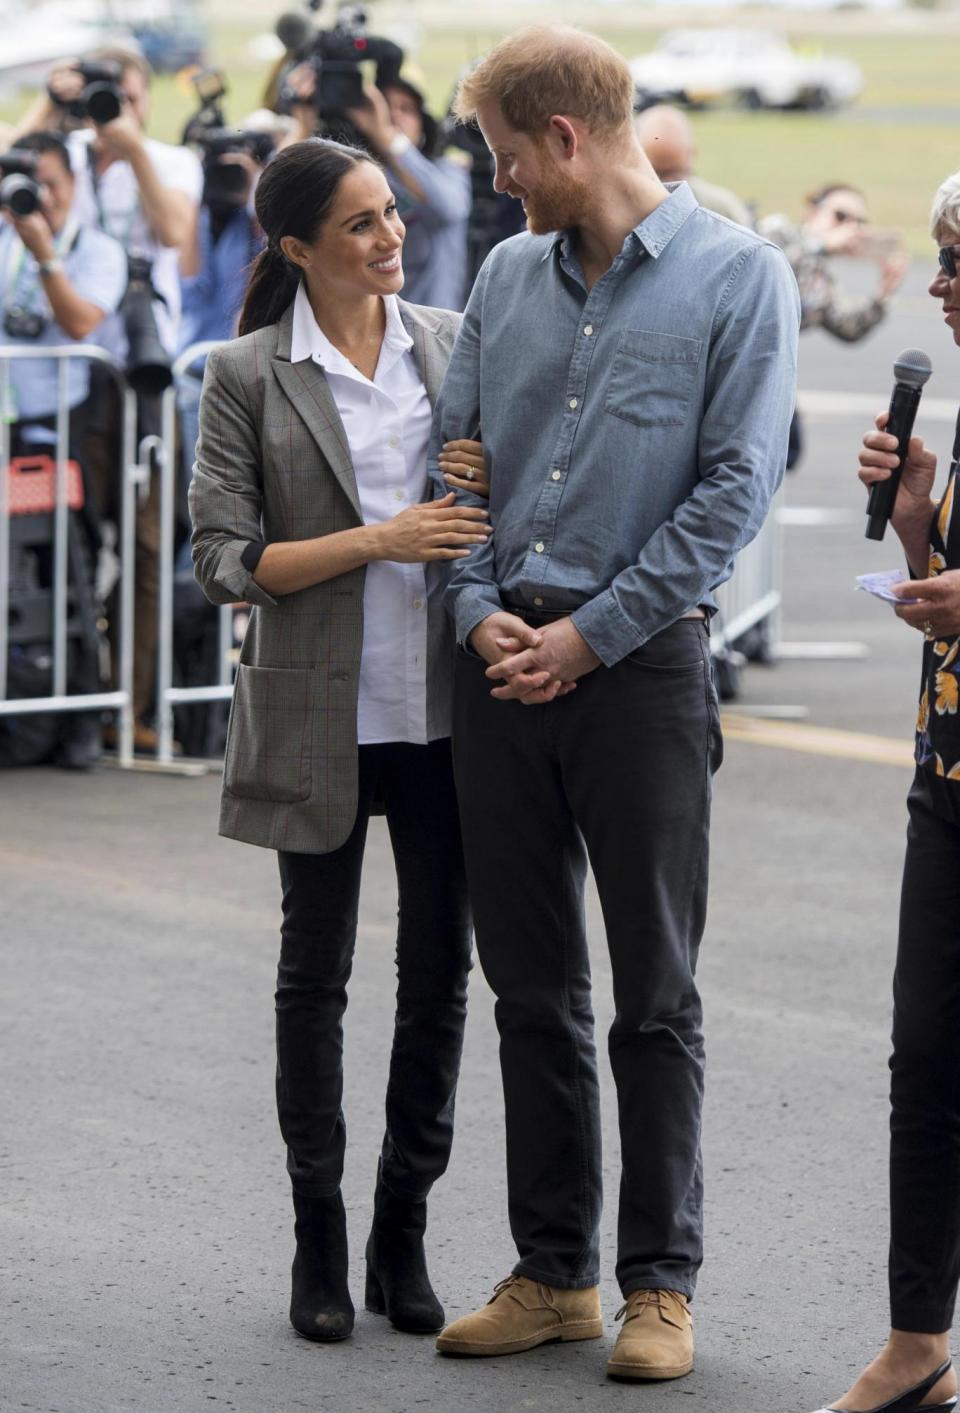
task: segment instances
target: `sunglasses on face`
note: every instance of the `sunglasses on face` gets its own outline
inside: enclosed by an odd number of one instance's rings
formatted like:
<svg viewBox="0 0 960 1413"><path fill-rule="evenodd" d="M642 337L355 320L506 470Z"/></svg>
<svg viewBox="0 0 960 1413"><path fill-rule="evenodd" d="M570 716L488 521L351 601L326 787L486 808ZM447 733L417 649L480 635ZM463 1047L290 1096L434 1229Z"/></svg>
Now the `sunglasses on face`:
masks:
<svg viewBox="0 0 960 1413"><path fill-rule="evenodd" d="M863 226L868 224L867 218L860 214L841 209L834 209L832 213L835 222L839 224L847 222L851 222Z"/></svg>
<svg viewBox="0 0 960 1413"><path fill-rule="evenodd" d="M958 272L957 259L957 249L955 245L939 247L939 267L950 280L956 278Z"/></svg>

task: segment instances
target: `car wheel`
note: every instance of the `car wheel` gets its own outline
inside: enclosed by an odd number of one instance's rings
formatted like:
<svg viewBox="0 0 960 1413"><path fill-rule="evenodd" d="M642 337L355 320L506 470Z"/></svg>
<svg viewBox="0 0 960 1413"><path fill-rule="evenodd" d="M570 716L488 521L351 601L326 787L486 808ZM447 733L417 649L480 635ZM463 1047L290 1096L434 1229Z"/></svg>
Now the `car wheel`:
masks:
<svg viewBox="0 0 960 1413"><path fill-rule="evenodd" d="M741 91L738 97L738 105L750 111L760 111L765 107L761 94L754 88Z"/></svg>

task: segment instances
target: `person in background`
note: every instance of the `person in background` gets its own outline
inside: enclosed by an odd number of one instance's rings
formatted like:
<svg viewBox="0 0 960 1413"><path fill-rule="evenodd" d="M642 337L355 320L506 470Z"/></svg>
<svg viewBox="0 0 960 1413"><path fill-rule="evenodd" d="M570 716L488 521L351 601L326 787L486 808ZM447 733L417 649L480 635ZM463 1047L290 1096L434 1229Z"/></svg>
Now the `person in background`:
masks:
<svg viewBox="0 0 960 1413"><path fill-rule="evenodd" d="M781 214L773 214L758 221L758 232L784 250L797 280L801 301L801 330L819 327L843 342L856 343L868 335L887 316L889 301L909 270L909 260L898 233L871 228L865 198L855 187L833 182L808 195L804 219L798 226ZM836 256L856 257L875 260L879 268L879 286L873 295L851 296L840 291L829 261ZM791 425L787 469L792 470L803 452L803 432L799 412L795 412Z"/></svg>
<svg viewBox="0 0 960 1413"><path fill-rule="evenodd" d="M469 160L460 151L438 154L441 127L427 110L421 90L404 78L395 78L379 89L374 84L365 86L366 106L348 110L349 118L377 158L383 162L397 198L398 210L407 230L404 260L407 296L413 303L461 311L468 295L467 265L468 227L472 202ZM307 102L296 107L300 138L311 135L316 111ZM302 96L308 99L315 81L312 70L303 65L292 77Z"/></svg>
<svg viewBox="0 0 960 1413"><path fill-rule="evenodd" d="M119 306L126 286L126 259L122 248L109 236L79 221L73 209L75 182L65 141L56 133L36 133L21 137L18 148L35 153L40 202L38 211L19 217L4 208L0 234L0 304L3 342L28 348L98 342ZM9 403L0 412L10 423L11 454L15 457L52 451L55 446L59 375L54 359L14 361L9 364ZM99 715L95 713L67 713L57 762L71 768L87 768L99 757ZM81 421L90 386L90 362L78 359L67 364L67 404L70 410L69 455L83 466ZM70 690L89 692L99 690L99 667L95 629L89 624ZM99 543L98 529L86 495L84 513L87 551L79 556L89 564L88 587Z"/></svg>
<svg viewBox="0 0 960 1413"><path fill-rule="evenodd" d="M180 279L182 310L177 347L178 355L197 343L226 341L236 335L237 323L251 267L264 243L254 207L255 191L264 163L248 153L238 152L204 158L205 183L189 239L180 253ZM184 490L189 483L198 433L199 403L206 357L201 357L185 370L178 383L177 400L180 422ZM240 131L284 132L283 119L262 110L241 122ZM214 169L228 167L243 175L242 181L217 183ZM185 557L184 568L189 564L189 546L185 543L182 553Z"/></svg>
<svg viewBox="0 0 960 1413"><path fill-rule="evenodd" d="M176 353L180 310L179 251L190 240L203 187L202 169L196 155L188 149L156 141L145 134L150 115L152 70L139 53L107 47L87 57L119 65L122 111L114 121L96 127L89 123L68 133L67 141L76 178L76 211L80 222L97 227L121 243L128 256L148 262L156 299L153 306L162 345L171 359ZM146 499L137 508L134 678L135 748L155 751L158 737L147 721L153 710L159 574L159 483L154 476ZM104 517L118 519L119 412L111 379L94 373L90 415L86 431L87 460ZM49 76L48 89L17 127L16 134L64 123L67 103L79 96L85 84L73 59L56 65ZM139 398L139 435L159 431L159 398ZM122 333L110 350L120 362L127 353Z"/></svg>
<svg viewBox="0 0 960 1413"><path fill-rule="evenodd" d="M748 228L754 224L749 207L732 191L707 181L695 173L695 164L698 153L696 140L691 123L683 111L669 104L656 104L638 114L635 121L637 135L658 177L665 183L683 181L687 182L701 206Z"/></svg>

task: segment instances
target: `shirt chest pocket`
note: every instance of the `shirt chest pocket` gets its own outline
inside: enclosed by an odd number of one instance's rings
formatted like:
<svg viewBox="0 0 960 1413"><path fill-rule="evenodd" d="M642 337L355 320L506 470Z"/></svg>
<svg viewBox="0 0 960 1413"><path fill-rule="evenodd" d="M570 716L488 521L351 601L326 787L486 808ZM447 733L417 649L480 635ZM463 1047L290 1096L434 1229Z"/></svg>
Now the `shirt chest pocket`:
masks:
<svg viewBox="0 0 960 1413"><path fill-rule="evenodd" d="M607 412L641 427L680 427L686 422L697 382L703 340L638 329L622 331L612 365L604 406Z"/></svg>

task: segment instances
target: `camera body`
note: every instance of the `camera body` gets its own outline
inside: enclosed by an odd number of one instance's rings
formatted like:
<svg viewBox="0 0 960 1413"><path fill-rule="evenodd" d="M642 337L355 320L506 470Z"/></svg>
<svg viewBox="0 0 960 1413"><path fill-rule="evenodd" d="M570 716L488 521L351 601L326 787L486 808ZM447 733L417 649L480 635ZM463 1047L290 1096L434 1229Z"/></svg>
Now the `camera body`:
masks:
<svg viewBox="0 0 960 1413"><path fill-rule="evenodd" d="M291 68L306 62L313 71L315 82L311 103L317 114L319 131L330 136L344 136L363 146L367 145L347 116L347 110L364 106L362 62L376 63L376 82L381 85L398 76L404 60L403 50L392 41L368 34L366 9L361 5L343 4L338 7L335 23L328 29L314 28L306 18L296 15L282 16L277 25L277 32L291 55ZM286 112L300 99L285 80L280 89L280 104Z"/></svg>
<svg viewBox="0 0 960 1413"><path fill-rule="evenodd" d="M21 217L35 213L40 207L40 187L35 178L37 163L36 153L27 150L14 148L0 156L0 206L8 208L14 215Z"/></svg>
<svg viewBox="0 0 960 1413"><path fill-rule="evenodd" d="M195 139L201 150L204 179L202 204L213 211L228 214L246 202L250 188L250 177L246 169L240 164L219 160L224 157L246 155L262 166L273 152L274 140L272 134L221 127L206 128L196 134Z"/></svg>
<svg viewBox="0 0 960 1413"><path fill-rule="evenodd" d="M119 311L122 317L128 341L127 378L130 386L139 395L160 395L173 381L171 360L162 342L157 325L154 303L158 296L152 281L152 261L143 257L128 256L128 283Z"/></svg>
<svg viewBox="0 0 960 1413"><path fill-rule="evenodd" d="M47 89L52 102L76 120L90 119L98 125L108 123L119 117L122 110L123 100L120 84L122 76L120 65L113 62L80 60L73 67L79 73L85 85L80 95L76 99L64 101L51 89Z"/></svg>

